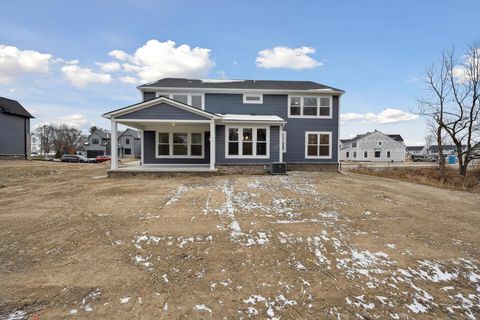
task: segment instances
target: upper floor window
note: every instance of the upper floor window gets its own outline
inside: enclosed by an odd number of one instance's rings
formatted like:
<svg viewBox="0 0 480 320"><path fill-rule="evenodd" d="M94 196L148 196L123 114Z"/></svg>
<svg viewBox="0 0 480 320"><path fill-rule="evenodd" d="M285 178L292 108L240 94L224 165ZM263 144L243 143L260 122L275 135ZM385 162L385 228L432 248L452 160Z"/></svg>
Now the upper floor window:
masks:
<svg viewBox="0 0 480 320"><path fill-rule="evenodd" d="M315 159L324 158L331 158L332 150L332 132L308 132L308 130L305 134L305 158Z"/></svg>
<svg viewBox="0 0 480 320"><path fill-rule="evenodd" d="M332 118L332 97L304 96L289 96L289 117L305 117L328 118Z"/></svg>
<svg viewBox="0 0 480 320"><path fill-rule="evenodd" d="M204 98L203 94L177 93L157 93L157 97L162 96L169 97L169 98L180 102L186 104L190 105L199 109L204 109Z"/></svg>
<svg viewBox="0 0 480 320"><path fill-rule="evenodd" d="M261 94L243 94L243 103L246 104L263 104L263 95Z"/></svg>
<svg viewBox="0 0 480 320"><path fill-rule="evenodd" d="M126 145L128 145L130 144L130 139L128 138L126 138L126 143L125 141Z"/></svg>
<svg viewBox="0 0 480 320"><path fill-rule="evenodd" d="M368 156L368 152L366 151L364 151L364 158L367 158Z"/></svg>
<svg viewBox="0 0 480 320"><path fill-rule="evenodd" d="M226 142L227 146L226 151L226 158L269 158L269 127L249 127L226 127Z"/></svg>
<svg viewBox="0 0 480 320"><path fill-rule="evenodd" d="M94 138L93 140L92 138L92 144L98 145L99 143L99 139Z"/></svg>

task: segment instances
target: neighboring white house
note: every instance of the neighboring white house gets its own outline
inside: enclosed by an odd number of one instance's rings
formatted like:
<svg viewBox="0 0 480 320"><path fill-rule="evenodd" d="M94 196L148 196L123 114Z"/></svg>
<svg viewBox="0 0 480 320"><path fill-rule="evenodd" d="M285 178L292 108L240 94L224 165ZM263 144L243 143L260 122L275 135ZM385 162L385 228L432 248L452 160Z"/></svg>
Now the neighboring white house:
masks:
<svg viewBox="0 0 480 320"><path fill-rule="evenodd" d="M352 139L340 140L341 144L339 157L341 161L394 161L396 162L405 161L405 151L406 147L402 137L397 134L392 134L388 135L376 130L373 132L368 132L365 134L358 135Z"/></svg>

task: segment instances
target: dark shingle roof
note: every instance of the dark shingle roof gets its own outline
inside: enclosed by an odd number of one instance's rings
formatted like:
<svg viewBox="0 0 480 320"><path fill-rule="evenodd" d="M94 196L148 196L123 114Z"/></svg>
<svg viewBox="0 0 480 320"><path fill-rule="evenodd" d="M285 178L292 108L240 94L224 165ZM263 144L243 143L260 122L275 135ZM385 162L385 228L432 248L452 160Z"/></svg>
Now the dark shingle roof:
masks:
<svg viewBox="0 0 480 320"><path fill-rule="evenodd" d="M364 137L370 134L376 132L380 132L376 130L373 132L368 132L364 134L359 134L354 137L350 139L345 139L339 140L343 143L352 142ZM385 136L387 136L398 142L402 142L404 141L400 134L389 134Z"/></svg>
<svg viewBox="0 0 480 320"><path fill-rule="evenodd" d="M33 118L33 117L18 101L2 97L0 97L0 109L4 112L20 116L29 118Z"/></svg>
<svg viewBox="0 0 480 320"><path fill-rule="evenodd" d="M408 151L420 151L424 149L424 146L407 146L406 149Z"/></svg>
<svg viewBox="0 0 480 320"><path fill-rule="evenodd" d="M388 134L390 135L386 135L396 141L401 142L403 142L404 141L402 137L400 136L402 135L396 134Z"/></svg>
<svg viewBox="0 0 480 320"><path fill-rule="evenodd" d="M157 81L141 85L137 88L161 87L172 88L176 87L179 88L190 88L235 89L243 89L288 90L308 90L329 89L337 91L344 92L343 90L331 87L311 81L294 81L272 80L205 80L197 79L175 78L165 78Z"/></svg>

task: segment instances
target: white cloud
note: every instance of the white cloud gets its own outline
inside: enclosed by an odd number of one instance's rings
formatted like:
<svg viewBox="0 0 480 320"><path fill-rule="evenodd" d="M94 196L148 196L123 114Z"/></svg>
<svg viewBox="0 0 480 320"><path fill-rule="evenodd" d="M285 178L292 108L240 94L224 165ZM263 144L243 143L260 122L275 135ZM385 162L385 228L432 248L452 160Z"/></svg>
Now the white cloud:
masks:
<svg viewBox="0 0 480 320"><path fill-rule="evenodd" d="M101 63L97 63L97 65L99 65L101 70L105 72L116 72L121 70L121 66L118 62L114 61L110 61L112 62Z"/></svg>
<svg viewBox="0 0 480 320"><path fill-rule="evenodd" d="M40 126L53 124L56 125L67 125L71 127L78 128L76 129L86 128L86 126L89 122L87 118L84 115L80 114L71 114L73 115L68 115L59 117L51 121L45 121L35 124L34 128L42 127Z"/></svg>
<svg viewBox="0 0 480 320"><path fill-rule="evenodd" d="M192 48L185 44L177 46L175 42L170 40L163 42L156 40L149 40L141 47L136 50L132 55L120 50L114 50L109 53L110 56L120 61L123 71L127 73L130 78L120 79L125 82L125 80L131 81L135 78L142 82L148 82L167 77L186 77L199 78L206 75L214 65L210 55L210 49L196 47Z"/></svg>
<svg viewBox="0 0 480 320"><path fill-rule="evenodd" d="M109 54L110 56L123 61L128 59L129 57L129 55L124 52L120 50L112 50Z"/></svg>
<svg viewBox="0 0 480 320"><path fill-rule="evenodd" d="M120 80L125 83L132 84L136 84L140 82L139 79L136 78L131 76L122 76L124 77L120 77Z"/></svg>
<svg viewBox="0 0 480 320"><path fill-rule="evenodd" d="M316 52L314 48L305 46L298 48L290 48L281 46L277 46L272 49L266 49L258 52L258 55L256 59L256 66L269 69L274 68L279 68L294 69L296 70L313 68L322 65L323 63L317 61L309 56Z"/></svg>
<svg viewBox="0 0 480 320"><path fill-rule="evenodd" d="M0 45L0 83L8 83L18 76L25 73L45 73L49 71L49 64L52 58L52 54L46 54L31 50L21 50L12 46Z"/></svg>
<svg viewBox="0 0 480 320"><path fill-rule="evenodd" d="M378 113L367 113L363 114L357 113L345 113L340 116L341 121L353 121L358 120L358 121L375 123L382 124L387 124L396 123L415 120L419 118L419 116L411 113L405 112L401 110L392 108L388 108Z"/></svg>
<svg viewBox="0 0 480 320"><path fill-rule="evenodd" d="M54 120L55 123L66 124L69 126L77 128L81 128L88 124L88 120L87 119L84 115L80 114L73 114L71 115L59 117L55 122Z"/></svg>
<svg viewBox="0 0 480 320"><path fill-rule="evenodd" d="M70 82L75 86L82 87L90 83L107 83L111 82L112 78L110 74L102 73L98 73L86 68L82 68L77 65L67 65L60 68Z"/></svg>

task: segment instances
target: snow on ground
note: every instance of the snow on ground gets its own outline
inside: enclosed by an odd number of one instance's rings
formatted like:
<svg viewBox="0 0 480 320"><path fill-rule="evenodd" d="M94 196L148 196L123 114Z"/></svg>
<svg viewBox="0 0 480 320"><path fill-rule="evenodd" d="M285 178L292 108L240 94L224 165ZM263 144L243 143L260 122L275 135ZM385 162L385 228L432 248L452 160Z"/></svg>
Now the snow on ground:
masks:
<svg viewBox="0 0 480 320"><path fill-rule="evenodd" d="M177 278L187 273L199 281L207 280L204 290L211 292L226 290L242 297L242 305L238 306L238 313L250 317L277 319L287 310L297 308L306 310L316 307L315 288L321 287L320 277L350 282L349 294L341 299L345 302L327 310L331 315L356 314L360 318L384 318L399 319L401 314L408 314L412 317L440 308L452 316L474 319L480 307L480 275L479 262L474 259L416 259L408 248L402 254L408 254L410 261L406 267L390 256L398 250L395 243L381 244L388 252L363 248L352 242L352 236L362 236L368 233L353 227L353 219L343 216L341 207L347 203L317 191L307 176L295 177L279 177L263 176L253 178L243 186L228 178L216 185L179 186L166 202L165 208L175 211L175 206L187 200L190 194L202 189L205 196L203 205L190 220L212 217L217 218L216 229L210 234L172 235L143 233L132 238L133 252L131 256L133 263L152 272L163 272L163 281L166 286L177 285ZM257 282L257 292L245 292L245 284L237 280L223 277L224 269L214 273L202 263L206 257L219 251L224 241L235 245L248 256L241 264L254 275L258 272L277 272L283 268L291 268L287 271L298 276L280 281ZM359 208L358 219L370 224L383 218L381 212ZM198 260L196 266L185 269L180 263L175 264L174 249L182 251L181 261ZM213 314L215 309L208 301L196 304L192 308L195 312ZM270 252L279 250L284 253L284 260L268 260ZM289 226L298 226L305 228L303 232L296 231ZM459 286L459 281L470 284ZM219 299L219 309L224 302Z"/></svg>

